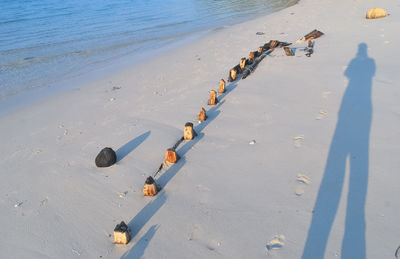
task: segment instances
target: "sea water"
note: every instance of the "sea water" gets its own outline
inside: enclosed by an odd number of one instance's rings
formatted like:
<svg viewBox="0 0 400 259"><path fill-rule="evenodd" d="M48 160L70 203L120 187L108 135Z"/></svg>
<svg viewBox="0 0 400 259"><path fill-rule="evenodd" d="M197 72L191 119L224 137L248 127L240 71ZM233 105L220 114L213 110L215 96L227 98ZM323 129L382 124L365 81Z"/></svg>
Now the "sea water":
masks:
<svg viewBox="0 0 400 259"><path fill-rule="evenodd" d="M247 20L276 11L294 4L298 0L0 0L0 102L12 96L46 87L56 87L57 83L90 71L104 64L109 64L123 57L132 57L149 51L162 48L191 35L222 26L229 25Z"/></svg>

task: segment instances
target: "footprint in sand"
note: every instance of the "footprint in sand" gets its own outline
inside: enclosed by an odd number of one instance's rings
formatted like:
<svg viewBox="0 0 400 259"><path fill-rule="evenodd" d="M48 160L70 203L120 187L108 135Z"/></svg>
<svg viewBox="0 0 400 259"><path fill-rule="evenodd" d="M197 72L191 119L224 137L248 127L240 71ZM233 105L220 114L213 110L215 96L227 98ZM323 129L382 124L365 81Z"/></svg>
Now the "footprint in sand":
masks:
<svg viewBox="0 0 400 259"><path fill-rule="evenodd" d="M294 142L294 146L297 148L301 147L302 144L304 140L304 135L302 134L303 135L299 135L293 138Z"/></svg>
<svg viewBox="0 0 400 259"><path fill-rule="evenodd" d="M199 224L193 224L192 229L193 230L189 233L188 237L188 241L191 241L197 239L201 232L203 232L202 230L202 226Z"/></svg>
<svg viewBox="0 0 400 259"><path fill-rule="evenodd" d="M323 99L327 99L328 97L331 93L330 91L327 91L322 93L322 97ZM344 70L348 67L346 66L342 68L344 69Z"/></svg>
<svg viewBox="0 0 400 259"><path fill-rule="evenodd" d="M276 250L282 248L284 245L285 240L285 236L283 235L275 235L273 239L267 243L266 247L267 251Z"/></svg>
<svg viewBox="0 0 400 259"><path fill-rule="evenodd" d="M295 191L295 194L298 196L302 196L300 195L304 194L306 186L311 182L309 177L300 173L299 172L296 179L297 183Z"/></svg>
<svg viewBox="0 0 400 259"><path fill-rule="evenodd" d="M208 188L208 187L201 184L200 184L196 186L197 190L201 192L207 192L211 190Z"/></svg>
<svg viewBox="0 0 400 259"><path fill-rule="evenodd" d="M320 110L318 116L317 114L316 120L320 120L324 118L328 113L326 110Z"/></svg>
<svg viewBox="0 0 400 259"><path fill-rule="evenodd" d="M40 201L40 206L44 206L49 200L47 196L46 198Z"/></svg>

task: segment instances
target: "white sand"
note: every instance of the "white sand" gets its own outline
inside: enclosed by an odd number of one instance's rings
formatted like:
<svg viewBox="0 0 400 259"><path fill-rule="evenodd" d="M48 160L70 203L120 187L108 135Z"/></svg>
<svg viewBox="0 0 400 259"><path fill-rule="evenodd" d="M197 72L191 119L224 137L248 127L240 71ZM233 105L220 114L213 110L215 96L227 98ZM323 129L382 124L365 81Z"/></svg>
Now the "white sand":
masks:
<svg viewBox="0 0 400 259"><path fill-rule="evenodd" d="M215 258L301 258L308 237L319 249L327 236L325 258L366 258L394 258L395 249L400 245L399 207L400 131L400 79L398 54L400 19L400 3L395 0L374 0L332 1L302 0L299 4L268 16L220 30L180 49L175 50L109 77L46 99L0 117L1 152L0 157L0 258ZM367 44L369 57L375 61L376 71L372 81L372 112L361 108L354 119L356 125L367 115L372 115L371 133L369 137L369 157L359 158L369 174L352 187L364 189L368 183L365 214L362 210L364 197L356 190L348 216L357 222L357 215L365 216L366 226L360 228L346 222L346 205L348 198L350 166L347 162L345 177L332 176L328 185L339 192L319 191L340 201L336 214L334 202L325 199L320 210L322 217L333 211L333 226L321 225L329 234L316 231L308 235L314 207L327 164L327 159L338 120L338 112L349 81L343 74L351 60L355 58L360 43ZM227 78L228 70L259 46L272 39L293 42L317 27L326 34L315 41L315 53L308 59L299 49L294 57L286 57L280 48L261 62L256 71L247 78L228 85L229 93L221 97L221 104L213 108L206 106L209 90L217 89L220 78ZM182 144L178 150L183 160L162 173L158 180L165 188L155 198L143 197L141 191L145 178L156 170L164 157L164 152L182 136L184 123L193 121L200 134L195 140ZM94 161L96 154L106 146L122 150L123 159L110 168L95 168ZM132 227L133 240L126 246L112 244L113 229L122 219ZM377 20L365 20L365 12L372 7L386 8L390 16ZM203 105L211 117L199 126L195 118ZM358 100L365 101L368 96L352 96L350 102L357 110ZM361 70L355 74L356 79L368 80L372 76ZM354 236L342 245L345 230ZM333 164L344 167L343 160L333 157ZM311 258L321 258L312 243L307 245L316 252ZM365 231L366 249L360 243ZM354 126L363 135L369 130ZM347 123L343 134L353 128ZM352 146L345 141L340 143L341 147ZM344 180L343 191L338 187ZM260 37L256 32L266 33Z"/></svg>

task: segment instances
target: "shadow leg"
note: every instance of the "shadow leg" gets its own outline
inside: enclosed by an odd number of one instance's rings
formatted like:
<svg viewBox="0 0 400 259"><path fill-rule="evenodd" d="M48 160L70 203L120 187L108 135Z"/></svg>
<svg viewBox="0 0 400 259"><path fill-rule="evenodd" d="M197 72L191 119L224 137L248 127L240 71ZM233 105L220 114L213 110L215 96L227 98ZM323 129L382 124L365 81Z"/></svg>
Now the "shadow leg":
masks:
<svg viewBox="0 0 400 259"><path fill-rule="evenodd" d="M366 259L366 250L365 231L366 227L365 218L365 207L367 191L369 167L368 150L368 143L364 143L356 145L358 152L352 154L350 162L350 173L349 192L347 202L345 232L342 245L342 258L348 259L355 258Z"/></svg>
<svg viewBox="0 0 400 259"><path fill-rule="evenodd" d="M311 225L309 229L306 243L303 252L302 259L320 259L324 258L325 251L328 239L331 229L338 207L341 195L345 172L346 161L347 153L345 148L345 144L341 139L340 134L337 129L331 145L323 178L321 183L316 202L314 207Z"/></svg>

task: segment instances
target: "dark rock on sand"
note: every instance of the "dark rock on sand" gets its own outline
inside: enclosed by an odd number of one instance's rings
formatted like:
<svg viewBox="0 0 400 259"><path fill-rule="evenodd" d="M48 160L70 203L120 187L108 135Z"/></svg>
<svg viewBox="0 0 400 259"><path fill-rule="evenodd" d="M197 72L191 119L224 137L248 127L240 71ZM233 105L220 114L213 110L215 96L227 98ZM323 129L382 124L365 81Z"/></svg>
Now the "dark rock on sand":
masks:
<svg viewBox="0 0 400 259"><path fill-rule="evenodd" d="M117 157L115 151L112 149L107 147L107 148L102 149L95 159L95 163L97 167L108 167L116 163Z"/></svg>

